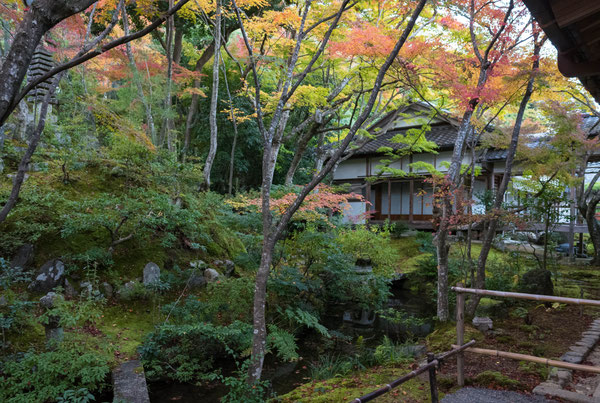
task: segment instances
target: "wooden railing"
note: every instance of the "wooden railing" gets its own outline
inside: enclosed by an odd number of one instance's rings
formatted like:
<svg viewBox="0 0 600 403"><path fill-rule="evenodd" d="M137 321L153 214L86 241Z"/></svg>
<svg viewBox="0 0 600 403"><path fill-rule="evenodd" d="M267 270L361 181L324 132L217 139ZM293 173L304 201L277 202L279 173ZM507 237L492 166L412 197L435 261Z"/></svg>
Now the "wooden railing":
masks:
<svg viewBox="0 0 600 403"><path fill-rule="evenodd" d="M471 340L471 341L461 346L452 347L453 349L436 357L434 354L430 353L427 354L428 363L393 381L381 388L353 400L352 403L362 403L370 401L390 391L400 385L426 371L429 371L429 378L431 399L432 403L438 403L438 398L437 379L436 374L437 368L441 365L442 361L448 358L460 353L475 344L475 340Z"/></svg>
<svg viewBox="0 0 600 403"><path fill-rule="evenodd" d="M544 295L497 291L480 289L464 288L462 284L458 283L456 287L452 287L452 290L457 293L456 304L457 311L456 316L457 344L452 347L462 347L468 344L463 344L465 323L464 318L464 311L466 294L495 297L509 298L561 303L577 305L586 305L600 307L600 300L592 300L588 299L559 297ZM596 373L600 373L600 367L586 365L576 364L523 354L520 354L497 350L478 348L466 348L465 352L503 357L523 361L535 362L551 366ZM464 386L464 354L462 349L457 354L457 380L459 386Z"/></svg>

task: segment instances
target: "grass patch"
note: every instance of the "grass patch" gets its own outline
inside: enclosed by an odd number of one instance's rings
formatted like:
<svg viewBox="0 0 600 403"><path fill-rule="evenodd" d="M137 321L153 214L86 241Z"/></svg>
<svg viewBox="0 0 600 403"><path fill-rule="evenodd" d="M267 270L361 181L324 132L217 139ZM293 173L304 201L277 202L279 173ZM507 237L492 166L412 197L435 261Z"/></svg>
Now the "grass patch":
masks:
<svg viewBox="0 0 600 403"><path fill-rule="evenodd" d="M145 335L154 329L154 325L158 323L159 317L153 313L148 301L139 301L125 305L116 305L107 307L103 312L103 316L96 324L99 330L108 336L111 343L117 351L115 354L120 358L128 359L137 355L137 347L142 344Z"/></svg>

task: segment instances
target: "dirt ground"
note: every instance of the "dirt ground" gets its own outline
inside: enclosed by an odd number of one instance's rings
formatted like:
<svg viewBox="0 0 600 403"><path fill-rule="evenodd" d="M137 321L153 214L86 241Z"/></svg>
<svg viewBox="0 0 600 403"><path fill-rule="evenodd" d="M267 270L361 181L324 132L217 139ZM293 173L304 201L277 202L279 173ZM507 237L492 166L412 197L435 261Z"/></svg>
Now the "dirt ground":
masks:
<svg viewBox="0 0 600 403"><path fill-rule="evenodd" d="M533 303L520 306L528 310L528 314L525 318L508 315L504 318L494 320L494 330L481 341L477 343L476 347L520 353L548 358L557 359L573 344L581 338L581 333L587 329L593 319L594 310L588 309L583 311L577 306L546 307L546 305ZM465 378L468 385L499 389L508 389L529 392L547 377L549 369L544 365L491 356L465 353ZM456 360L452 359L442 365L441 374L449 390L456 386Z"/></svg>

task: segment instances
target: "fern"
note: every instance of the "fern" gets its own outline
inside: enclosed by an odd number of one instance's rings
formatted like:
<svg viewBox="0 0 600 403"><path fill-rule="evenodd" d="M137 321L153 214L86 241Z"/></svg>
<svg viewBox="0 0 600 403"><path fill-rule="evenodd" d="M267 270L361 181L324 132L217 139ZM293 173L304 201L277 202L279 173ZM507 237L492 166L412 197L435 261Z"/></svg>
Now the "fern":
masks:
<svg viewBox="0 0 600 403"><path fill-rule="evenodd" d="M277 351L277 356L281 359L287 361L296 361L299 357L297 350L298 348L294 335L271 324L267 326L269 329L268 340L269 351L274 347Z"/></svg>
<svg viewBox="0 0 600 403"><path fill-rule="evenodd" d="M285 311L285 315L291 320L301 325L314 329L324 336L330 339L330 335L328 329L321 324L316 316L307 311L297 308L293 309L288 307Z"/></svg>

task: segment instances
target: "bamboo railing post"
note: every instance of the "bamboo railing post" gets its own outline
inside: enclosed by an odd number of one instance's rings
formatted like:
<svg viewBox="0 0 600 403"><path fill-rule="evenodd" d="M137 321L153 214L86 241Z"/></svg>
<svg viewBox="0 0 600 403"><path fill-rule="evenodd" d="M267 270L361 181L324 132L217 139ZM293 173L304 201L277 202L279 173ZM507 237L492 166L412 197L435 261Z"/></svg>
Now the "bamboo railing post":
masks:
<svg viewBox="0 0 600 403"><path fill-rule="evenodd" d="M456 322L457 340L457 344L459 347L463 345L464 341L464 316L465 298L465 294L461 292L457 292L456 303ZM457 353L457 381L459 386L464 386L464 356L462 352ZM459 282L456 287L462 288L463 284Z"/></svg>
<svg viewBox="0 0 600 403"><path fill-rule="evenodd" d="M431 366L429 369L429 378L431 398L431 403L439 403L437 384L436 373L436 366ZM433 353L427 353L427 362L430 363L436 359Z"/></svg>

